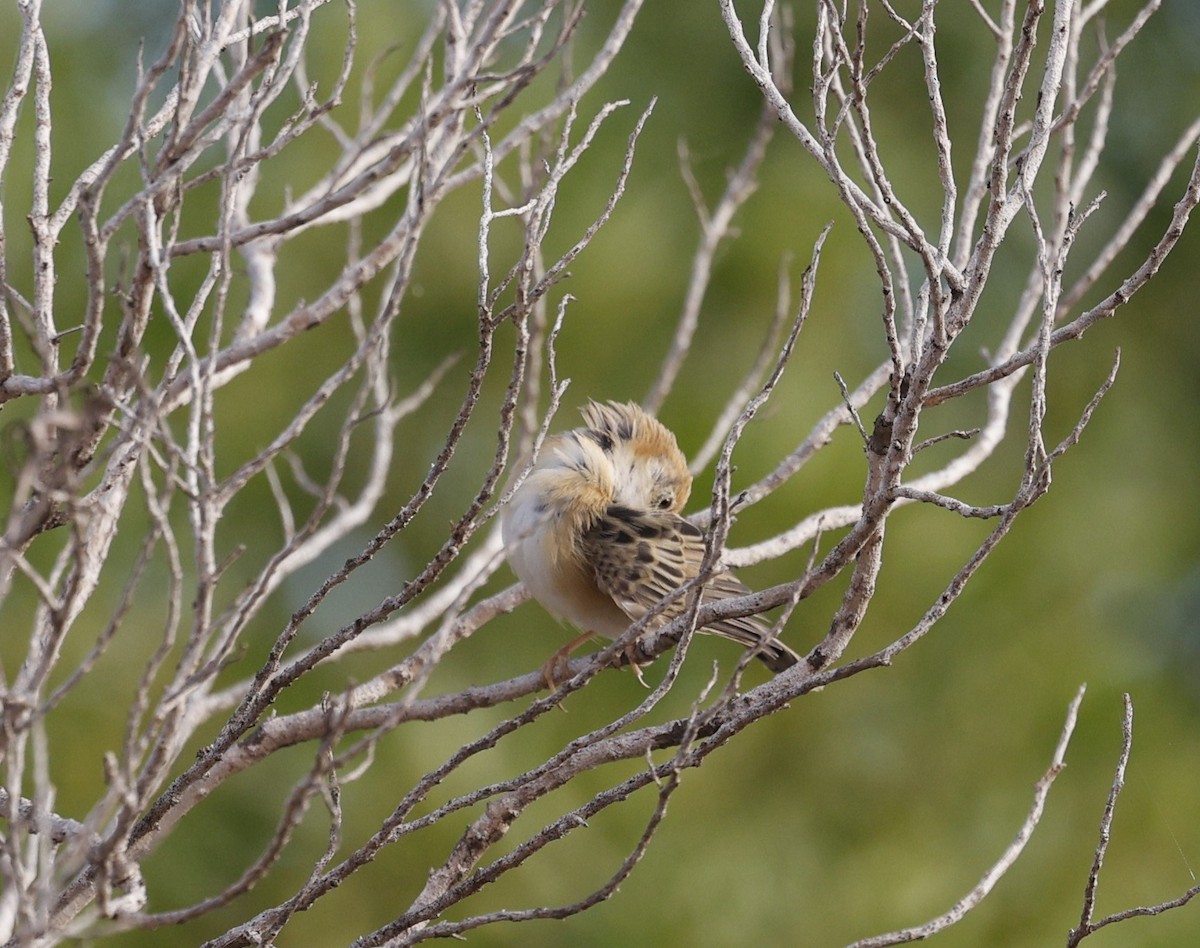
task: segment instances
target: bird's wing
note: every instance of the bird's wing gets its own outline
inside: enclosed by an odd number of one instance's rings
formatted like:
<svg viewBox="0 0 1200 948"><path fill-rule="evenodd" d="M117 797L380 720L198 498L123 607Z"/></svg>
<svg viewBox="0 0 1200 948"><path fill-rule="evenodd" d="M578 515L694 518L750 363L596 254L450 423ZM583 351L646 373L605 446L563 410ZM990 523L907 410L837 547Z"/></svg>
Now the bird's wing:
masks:
<svg viewBox="0 0 1200 948"><path fill-rule="evenodd" d="M596 583L634 621L698 574L705 554L704 536L697 527L673 512L637 510L620 505L610 505L583 537L584 556L594 569ZM770 634L768 627L755 616L719 620L705 626L705 630L730 638L749 648L758 648L758 656L776 672L795 663L798 657ZM713 576L705 585L702 601L709 602L742 596L752 591L728 572ZM687 597L681 597L664 608L663 616L668 619L684 611Z"/></svg>

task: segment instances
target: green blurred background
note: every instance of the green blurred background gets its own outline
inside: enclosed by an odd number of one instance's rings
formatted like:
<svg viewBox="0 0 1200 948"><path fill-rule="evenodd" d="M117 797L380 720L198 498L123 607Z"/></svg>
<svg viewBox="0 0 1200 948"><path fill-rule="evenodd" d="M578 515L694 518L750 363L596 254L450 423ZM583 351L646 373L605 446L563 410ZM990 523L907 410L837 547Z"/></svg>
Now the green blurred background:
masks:
<svg viewBox="0 0 1200 948"><path fill-rule="evenodd" d="M1192 226L1153 283L1117 316L1051 356L1049 440L1064 436L1122 348L1121 375L1078 447L1056 465L1051 493L1027 513L934 632L890 669L861 676L796 702L687 774L652 849L615 899L567 922L492 926L469 936L474 945L831 945L920 922L951 907L995 860L1024 817L1076 688L1088 683L1077 732L1037 833L1017 864L978 909L935 941L946 946L1058 945L1075 922L1120 741L1121 693L1133 694L1135 744L1100 890L1098 914L1179 896L1200 873L1200 525L1197 521L1200 417L1191 404L1200 365L1200 227ZM560 372L571 379L562 425L587 397L640 399L651 387L680 307L698 227L678 166L677 144L685 139L704 193L717 195L759 115L759 96L732 52L715 3L649 4L611 72L582 104L585 121L606 100L629 98L561 193L548 248L565 248L603 207L636 115L656 96L623 202L563 285L575 298L559 342ZM770 149L759 190L737 218L741 239L723 246L692 357L662 416L690 454L750 362L771 315L781 257L797 278L819 231L832 220L810 321L779 391L747 433L737 457L739 485L754 482L837 400L834 370L852 383L884 357L876 276L859 238L824 176L782 131ZM64 186L114 138L127 115L137 40L145 36L148 60L162 48L174 3L59 2L43 10L54 71L56 185ZM1080 239L1080 260L1113 229L1200 102L1200 12L1190 0L1169 0L1122 61L1109 151L1098 180L1109 196ZM306 747L234 781L199 808L146 866L153 911L187 905L235 879L270 833L285 789L307 768ZM427 232L393 364L401 390L411 389L449 353L473 347L477 187L450 198ZM850 656L866 655L910 628L989 529L936 510L907 508L890 519L880 590ZM139 603L107 664L66 703L50 731L62 812L82 815L101 781L100 752L120 740L123 661L150 652L162 603ZM572 902L608 878L634 843L654 802L648 796L608 814L468 904L472 911ZM453 843L465 817L385 856L283 933L279 945L339 945L393 918L422 887L427 867ZM270 438L348 344L340 323L303 338L222 397L221 464L225 474ZM312 636L374 604L437 548L447 518L473 493L494 449L490 412L477 418L437 497L414 526L319 614ZM345 787L346 843L360 842L420 775L511 708L390 734L370 777ZM916 50L906 51L873 107L893 182L932 231L938 199ZM601 677L518 747L503 744L447 782L444 795L516 773L637 701L643 692L630 674ZM790 485L740 517L732 541L743 546L825 505L856 502L865 472L856 434L848 430ZM536 668L565 634L532 604L487 626L437 673L430 694ZM973 109L985 81L990 44L967 3L940 5L938 41L952 132L961 127L959 163L974 145ZM313 813L287 856L277 889L267 883L223 912L173 933L117 936L120 945L196 944L277 901L305 876L326 831ZM467 370L460 363L421 417L405 427L383 522L421 480L459 402ZM1021 238L1000 262L983 308L943 380L973 371L998 335L1022 282L1029 242ZM362 0L358 70L390 45L409 48L431 4ZM1009 500L1020 473L1028 383L1020 386L1011 442L954 494L981 505ZM281 277L279 312L318 291L339 259L322 248L345 233L333 227L305 236ZM1200 910L1195 904L1158 919L1128 921L1091 937L1093 947L1198 943ZM257 657L310 588L357 546L341 546L286 587L260 624L247 660ZM246 571L276 538L276 521L262 492L250 495L222 541L249 543ZM282 155L263 196L305 186L332 159L329 137ZM513 842L641 765L594 773L538 807L510 834ZM29 171L26 148L5 180L11 280L28 293L26 237L13 213ZM331 8L317 15L309 73L326 85L340 61L344 19ZM823 634L840 589L827 589L797 610L788 634L801 651ZM283 712L395 660L391 654L359 656L284 703ZM1180 173L1113 273L1124 276L1163 230L1185 175ZM77 236L66 237L57 306L81 307ZM694 693L711 660L732 661L727 642L697 641L682 695ZM591 4L575 61L604 38L615 4ZM300 446L319 472L338 418L331 411ZM979 400L925 417L931 431L979 423ZM804 567L804 552L745 574L755 586L786 580ZM12 63L19 18L9 5L0 12L0 63ZM799 13L798 103L805 97L810 12ZM113 551L112 574L119 578L140 538L132 534ZM1110 3L1110 36L1126 26L1135 4ZM93 611L106 616L121 586L115 578ZM711 480L699 477L693 503L703 504ZM22 644L8 637L6 665ZM919 467L950 457L950 444Z"/></svg>

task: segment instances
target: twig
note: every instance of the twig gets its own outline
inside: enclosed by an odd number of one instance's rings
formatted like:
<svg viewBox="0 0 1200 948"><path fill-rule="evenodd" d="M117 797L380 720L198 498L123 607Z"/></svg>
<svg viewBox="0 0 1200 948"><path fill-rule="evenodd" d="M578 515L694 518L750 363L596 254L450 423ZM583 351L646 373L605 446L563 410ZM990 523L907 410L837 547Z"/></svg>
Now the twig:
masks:
<svg viewBox="0 0 1200 948"><path fill-rule="evenodd" d="M1133 703L1128 693L1123 698L1122 744L1112 783L1101 819L1097 846L1085 886L1080 924L1068 933L1067 948L1074 948L1090 935L1106 926L1135 917L1155 916L1184 905L1200 894L1200 884L1194 885L1179 897L1154 905L1137 907L1110 914L1097 921L1093 921L1099 877L1111 837L1111 829L1118 797L1125 784L1125 775L1133 742Z"/></svg>
<svg viewBox="0 0 1200 948"><path fill-rule="evenodd" d="M859 940L847 948L874 948L926 939L958 922L984 899L995 885L1013 866L1041 820L1048 794L1057 776L1066 767L1065 754L1074 729L1086 686L1081 686L1070 704L1049 768L1035 784L1033 801L1030 810L1012 842L984 875L976 886L965 895L947 912L921 925Z"/></svg>

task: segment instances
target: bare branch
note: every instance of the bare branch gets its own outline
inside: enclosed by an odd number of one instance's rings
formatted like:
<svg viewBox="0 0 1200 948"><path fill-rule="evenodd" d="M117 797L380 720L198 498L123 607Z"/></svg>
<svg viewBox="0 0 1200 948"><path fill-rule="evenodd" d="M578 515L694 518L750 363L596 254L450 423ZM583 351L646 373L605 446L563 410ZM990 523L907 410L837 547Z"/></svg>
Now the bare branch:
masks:
<svg viewBox="0 0 1200 948"><path fill-rule="evenodd" d="M852 943L853 948L874 948L923 940L959 921L985 898L1000 878L1010 870L1028 842L1041 819L1049 792L1056 778L1066 766L1065 753L1074 730L1085 687L1081 687L1068 707L1066 718L1049 767L1035 785L1032 805L1013 841L972 890L965 895L947 912L919 926L860 940Z"/></svg>
<svg viewBox="0 0 1200 948"><path fill-rule="evenodd" d="M642 0L606 9L574 0L442 0L396 24L369 4L184 0L157 27L161 52L120 47L117 85L129 112L73 116L84 69L64 69L64 21L23 0L3 20L11 70L0 106L0 388L7 469L0 518L0 609L6 634L0 679L0 943L46 946L174 927L217 946L307 941L334 891L366 890L379 862L402 863L415 883L373 916L346 917L343 943L407 945L509 922L573 918L640 882L687 769L719 781L720 751L771 716L921 649L1026 509L1042 499L1114 387L1121 350L1085 405L1065 405L1058 352L1139 294L1178 245L1200 198L1200 119L1182 118L1138 182L1131 162L1110 194L1112 140L1125 121L1126 63L1161 2L1147 0L1121 20L1106 2L817 3L807 18L773 3L721 3L716 29L749 77L717 76L752 123L732 138L677 137L679 174L694 206L669 222L691 256L661 258L687 279L674 319L640 318L633 336L577 273L616 281L600 232L660 239L669 229L621 199L656 183L634 174L657 136L677 75L610 74L642 17ZM539 462L560 458L569 379L658 350L643 402L654 413L673 400L698 484L713 467L708 500L673 535L691 558L684 581L665 570L633 620L593 651L538 669L543 609L506 579L498 517ZM553 867L592 819L612 814L626 834L577 886L497 911L479 896L493 883ZM1076 720L1080 690L1017 838L958 905L934 920L859 944L915 941L957 922L1012 868L1038 822ZM172 843L199 837L249 781L263 831L202 879L187 879ZM1133 738L1129 699L1123 744L1072 944L1119 920L1171 910L1198 893L1095 919L1097 892ZM934 576L936 558L896 554L897 525L921 504L952 547L960 530L974 549ZM697 633L768 628L779 657L754 647L699 670ZM744 229L760 262L780 261L764 288L720 262ZM647 687L623 707L593 700L627 664ZM752 365L699 379L700 367L738 361L705 348L734 337ZM886 590L930 591L898 629ZM585 559L570 594L611 610ZM772 580L752 591L728 572L769 562ZM100 707L85 754L77 750L80 716ZM630 500L601 481L600 511ZM703 173L717 160L730 169L713 193ZM620 475L659 477L649 456ZM1147 225L1173 188L1171 219ZM813 243L797 280L796 237ZM375 53L384 21L396 47ZM548 562L578 564L574 546Z"/></svg>
<svg viewBox="0 0 1200 948"><path fill-rule="evenodd" d="M1068 948L1073 948L1094 932L1111 924L1135 917L1154 916L1186 904L1200 893L1200 884L1194 885L1179 897L1151 906L1142 906L1113 913L1097 921L1093 921L1096 895L1100 874L1111 837L1111 829L1118 797L1125 784L1125 776L1133 741L1133 703L1128 693L1123 696L1124 708L1122 727L1122 745L1110 790L1101 819L1098 842L1085 887L1080 925L1070 931L1067 942Z"/></svg>

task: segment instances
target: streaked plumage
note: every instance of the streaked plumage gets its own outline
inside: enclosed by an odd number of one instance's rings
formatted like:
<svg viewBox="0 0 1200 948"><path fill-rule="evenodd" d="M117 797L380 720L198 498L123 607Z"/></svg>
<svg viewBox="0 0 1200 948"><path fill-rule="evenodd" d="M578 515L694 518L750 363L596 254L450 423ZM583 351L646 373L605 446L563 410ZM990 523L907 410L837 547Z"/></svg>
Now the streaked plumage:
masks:
<svg viewBox="0 0 1200 948"><path fill-rule="evenodd" d="M505 510L502 533L511 568L547 610L590 633L614 639L659 602L699 573L705 550L702 531L679 515L690 494L691 478L673 433L635 404L590 403L581 410L586 426L548 439L536 464ZM794 665L799 657L774 637L762 621L754 616L719 621L703 628L759 650L755 654L776 673ZM751 591L730 573L712 577L704 588L704 601L733 598ZM658 622L665 622L685 608L686 596L666 607Z"/></svg>

